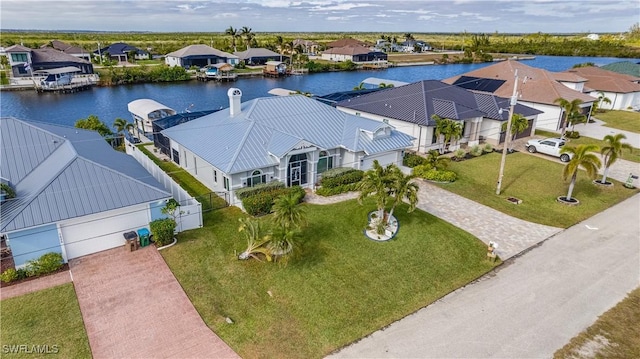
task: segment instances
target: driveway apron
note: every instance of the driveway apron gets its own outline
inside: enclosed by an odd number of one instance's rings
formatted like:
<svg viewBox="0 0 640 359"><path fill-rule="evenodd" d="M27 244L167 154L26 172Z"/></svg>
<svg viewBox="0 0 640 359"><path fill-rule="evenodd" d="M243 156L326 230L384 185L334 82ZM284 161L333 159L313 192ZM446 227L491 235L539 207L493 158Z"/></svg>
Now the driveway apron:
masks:
<svg viewBox="0 0 640 359"><path fill-rule="evenodd" d="M154 247L147 247L131 252L117 248L72 260L70 266L74 284L92 352L94 358L240 358L235 352L207 327L160 255Z"/></svg>

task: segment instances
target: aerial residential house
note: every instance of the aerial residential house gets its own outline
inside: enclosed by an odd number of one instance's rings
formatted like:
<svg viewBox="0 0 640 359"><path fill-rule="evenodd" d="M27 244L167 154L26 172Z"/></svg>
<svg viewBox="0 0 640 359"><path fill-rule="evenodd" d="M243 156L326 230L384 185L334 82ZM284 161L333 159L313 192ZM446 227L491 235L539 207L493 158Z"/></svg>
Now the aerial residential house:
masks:
<svg viewBox="0 0 640 359"><path fill-rule="evenodd" d="M81 47L68 44L64 42L57 40L53 40L48 43L40 47L43 48L50 47L57 50L69 55L80 58L86 61L91 62L91 52L85 50Z"/></svg>
<svg viewBox="0 0 640 359"><path fill-rule="evenodd" d="M15 198L5 199L0 205L0 235L6 238L16 267L20 267L48 252L61 253L64 261L126 244L123 233L149 227L149 221L166 217L160 212L171 195L132 157L112 149L97 132L50 124L23 121L13 118L0 118L1 137L0 166L2 179L15 191Z"/></svg>
<svg viewBox="0 0 640 359"><path fill-rule="evenodd" d="M263 65L270 61L277 61L284 62L288 60L288 57L265 48L250 48L246 50L239 52L233 52L240 60L245 62L245 64L250 65Z"/></svg>
<svg viewBox="0 0 640 359"><path fill-rule="evenodd" d="M513 92L516 70L518 75L518 103L543 111L537 117L536 128L553 131L557 131L563 127L563 108L554 101L561 98L571 101L578 99L582 101L581 107L583 114L588 114L595 99L579 89L566 86L563 82L577 84L587 80L574 74L560 73L553 72L529 66L515 60L507 60L443 80L443 82L455 85L473 91L490 93L505 98L510 98Z"/></svg>
<svg viewBox="0 0 640 359"><path fill-rule="evenodd" d="M279 96L260 98L241 103L242 92L235 87L228 91L230 107L162 131L162 135L169 139L173 161L193 175L213 191L228 193L231 205L240 203L234 194L236 189L272 181L279 181L289 186L297 185L313 188L324 171L337 167L347 167L365 170L371 168L373 161L378 160L381 165L401 164L404 150L412 145L413 137L400 132L386 124L351 115L304 96Z"/></svg>
<svg viewBox="0 0 640 359"><path fill-rule="evenodd" d="M351 38L343 38L326 44L327 49L328 48L336 48L349 46L354 47L358 47L360 46L365 47L369 47L369 44L363 41L358 40Z"/></svg>
<svg viewBox="0 0 640 359"><path fill-rule="evenodd" d="M233 66L237 65L240 62L238 57L229 53L216 49L206 45L198 44L196 45L190 45L168 54L165 57L165 63L170 66L180 66L186 68L194 67L203 68L207 66L226 63Z"/></svg>
<svg viewBox="0 0 640 359"><path fill-rule="evenodd" d="M420 40L406 40L398 45L398 51L403 52L411 53L427 51L431 50L431 46L425 42Z"/></svg>
<svg viewBox="0 0 640 359"><path fill-rule="evenodd" d="M94 50L94 55L100 57L104 56L105 58L107 55L111 59L120 62L127 62L131 60L146 60L150 58L149 53L134 46L123 43L115 43L105 47L101 48L95 51ZM133 59L130 58L131 54L135 55Z"/></svg>
<svg viewBox="0 0 640 359"><path fill-rule="evenodd" d="M619 62L611 63L600 67L600 68L611 71L636 77L640 77L640 63L636 63L629 61L621 61Z"/></svg>
<svg viewBox="0 0 640 359"><path fill-rule="evenodd" d="M322 52L321 58L325 60L340 62L345 61L351 61L356 63L383 61L387 61L388 57L386 53L380 51L372 50L368 48L360 46L345 46L343 47L334 47Z"/></svg>
<svg viewBox="0 0 640 359"><path fill-rule="evenodd" d="M476 93L435 80L424 80L402 86L389 88L341 101L335 104L336 108L351 114L383 122L417 139L412 149L421 152L426 152L439 146L435 133L436 120L432 119L434 115L460 122L463 126L463 133L459 143L465 143L472 147L482 141L496 145L504 141L504 134L501 130L501 126L508 118L509 100L486 93ZM529 125L528 129L517 137L528 137L536 129L536 117L541 111L517 104L514 111L528 119Z"/></svg>
<svg viewBox="0 0 640 359"><path fill-rule="evenodd" d="M602 94L611 101L610 103L604 102L599 103L599 108L606 109L622 110L629 109L640 109L640 77L622 74L597 67L580 67L565 71L565 73L574 74L587 80L581 83L583 92L587 93L596 99ZM563 82L566 85L570 86L570 84Z"/></svg>
<svg viewBox="0 0 640 359"><path fill-rule="evenodd" d="M73 67L77 69L73 71L82 74L94 74L93 66L90 62L83 59L60 51L50 47L36 49L32 49L19 45L14 45L6 49L7 56L11 67L11 76L16 78L33 76L33 72Z"/></svg>
<svg viewBox="0 0 640 359"><path fill-rule="evenodd" d="M303 48L304 51L303 54L310 55L314 55L318 52L320 45L316 42L309 40L300 39L296 39L294 40L293 41L293 47L296 48L299 46Z"/></svg>

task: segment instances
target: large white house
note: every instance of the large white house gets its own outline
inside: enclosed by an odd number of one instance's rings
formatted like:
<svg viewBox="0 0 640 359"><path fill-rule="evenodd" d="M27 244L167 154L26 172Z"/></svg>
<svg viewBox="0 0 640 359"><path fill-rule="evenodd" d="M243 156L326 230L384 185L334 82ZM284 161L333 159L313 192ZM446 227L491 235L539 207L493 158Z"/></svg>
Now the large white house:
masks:
<svg viewBox="0 0 640 359"><path fill-rule="evenodd" d="M396 130L390 125L356 116L350 115L305 96L265 97L241 103L242 92L235 87L228 91L230 106L228 111L222 110L173 127L162 131L162 135L170 139L172 160L214 191L229 193L230 202L237 205L239 201L233 193L236 189L272 181L280 181L289 186L297 185L313 188L324 171L336 167L347 167L368 170L376 159L382 165L401 164L404 150L411 147L414 138Z"/></svg>
<svg viewBox="0 0 640 359"><path fill-rule="evenodd" d="M606 109L621 110L632 109L636 110L640 109L640 77L623 74L596 67L588 67L572 68L565 73L574 74L584 79L581 83L577 84L569 82L562 82L567 86L579 86L581 90L595 98L603 96L610 100L609 102L597 100L599 108Z"/></svg>

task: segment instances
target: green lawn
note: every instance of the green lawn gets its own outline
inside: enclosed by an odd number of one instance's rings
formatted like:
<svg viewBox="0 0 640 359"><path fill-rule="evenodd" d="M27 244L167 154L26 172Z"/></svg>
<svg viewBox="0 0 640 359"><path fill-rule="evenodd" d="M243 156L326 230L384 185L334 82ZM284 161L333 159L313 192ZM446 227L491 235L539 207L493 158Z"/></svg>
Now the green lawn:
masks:
<svg viewBox="0 0 640 359"><path fill-rule="evenodd" d="M567 345L557 351L554 355L556 359L589 357L596 358L640 358L640 335L638 335L638 323L640 323L640 287L633 291L622 301L599 317L595 323L570 341ZM589 347L594 356L582 356L578 353Z"/></svg>
<svg viewBox="0 0 640 359"><path fill-rule="evenodd" d="M605 122L607 127L619 129L637 133L640 133L640 112L630 111L626 111L608 110L602 113L597 113L594 117Z"/></svg>
<svg viewBox="0 0 640 359"><path fill-rule="evenodd" d="M20 358L56 357L61 358L91 358L91 352L73 285L70 283L17 297L1 301L2 312L1 339L3 357ZM22 352L9 354L4 350L10 350L13 345L26 345ZM47 350L47 345L49 353L58 350L57 354L34 354L38 349L32 346L40 346L39 350Z"/></svg>
<svg viewBox="0 0 640 359"><path fill-rule="evenodd" d="M405 204L396 211L401 227L396 238L388 242L374 242L363 235L368 212L375 209L373 202L367 200L363 206L351 201L325 206L305 204L309 222L296 250L287 264L237 260L237 255L245 249L245 241L238 232L238 219L245 215L239 209L232 207L205 214L207 227L180 233L177 245L161 252L168 265L207 324L243 358L320 358L423 307L491 270L495 264L486 260L486 246L471 235L420 210L407 214ZM226 324L225 317L231 318L235 324Z"/></svg>
<svg viewBox="0 0 640 359"><path fill-rule="evenodd" d="M604 141L588 137L583 136L577 139L568 139L568 145L572 146L576 146L582 144L594 144L598 146L604 146ZM636 148L633 148L633 151L625 150L621 158L629 161L636 162L640 163L640 149ZM547 137L559 137L559 134L557 133L541 130L536 130L535 133L537 135Z"/></svg>
<svg viewBox="0 0 640 359"><path fill-rule="evenodd" d="M515 153L507 155L501 196L495 194L501 156L497 152L461 162L451 162L450 169L458 173L458 181L440 186L445 189L515 217L532 222L558 227L566 228L598 213L638 192L623 187L621 183L612 180L615 184L612 189L594 185L582 170L578 175L578 179L573 194L581 203L577 206L567 206L556 202L556 198L567 194L569 182L564 182L562 178L563 164L522 153ZM506 200L509 196L524 200L522 204L516 205Z"/></svg>

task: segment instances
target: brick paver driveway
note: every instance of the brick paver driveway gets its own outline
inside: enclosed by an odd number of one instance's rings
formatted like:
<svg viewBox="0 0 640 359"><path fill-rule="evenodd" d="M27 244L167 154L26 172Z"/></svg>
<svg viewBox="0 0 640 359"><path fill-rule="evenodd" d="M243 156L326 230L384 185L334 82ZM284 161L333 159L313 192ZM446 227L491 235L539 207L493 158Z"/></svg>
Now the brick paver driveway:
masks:
<svg viewBox="0 0 640 359"><path fill-rule="evenodd" d="M148 247L132 252L127 252L121 247L72 260L70 266L79 303L94 358L240 358L234 351L207 327L160 255L154 247Z"/></svg>

